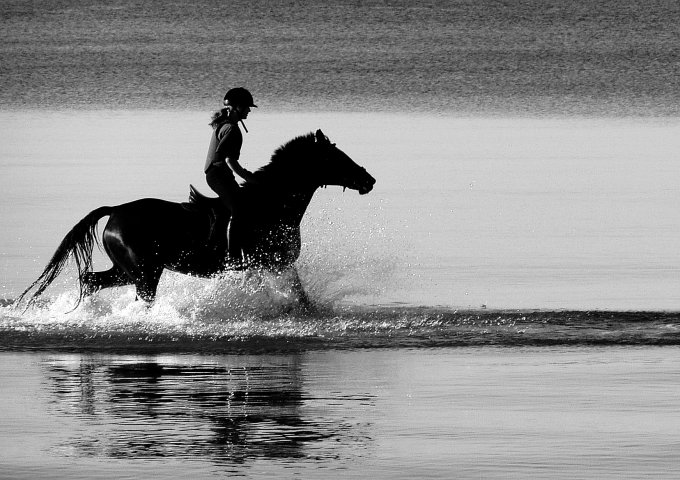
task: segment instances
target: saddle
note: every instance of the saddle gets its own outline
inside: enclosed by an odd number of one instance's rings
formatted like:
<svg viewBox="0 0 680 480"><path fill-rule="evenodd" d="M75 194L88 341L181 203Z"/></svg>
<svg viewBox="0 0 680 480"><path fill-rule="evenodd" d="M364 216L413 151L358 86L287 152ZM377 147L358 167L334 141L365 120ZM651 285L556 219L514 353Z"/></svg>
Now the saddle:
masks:
<svg viewBox="0 0 680 480"><path fill-rule="evenodd" d="M230 212L218 197L209 197L201 193L192 185L190 185L189 201L181 204L184 209L191 212L207 214L208 220L208 234L206 242L206 246L213 249L223 248L226 250L227 243L226 230L230 216Z"/></svg>

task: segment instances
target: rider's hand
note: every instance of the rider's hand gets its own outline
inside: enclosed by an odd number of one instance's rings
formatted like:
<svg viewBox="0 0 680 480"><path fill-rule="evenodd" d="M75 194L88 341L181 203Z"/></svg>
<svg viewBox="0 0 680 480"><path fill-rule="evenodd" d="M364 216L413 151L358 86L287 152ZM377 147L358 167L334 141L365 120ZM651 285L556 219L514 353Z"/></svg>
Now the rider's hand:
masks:
<svg viewBox="0 0 680 480"><path fill-rule="evenodd" d="M242 177L247 181L245 182L250 183L255 185L262 184L259 180L256 175L249 171L245 171L243 176Z"/></svg>

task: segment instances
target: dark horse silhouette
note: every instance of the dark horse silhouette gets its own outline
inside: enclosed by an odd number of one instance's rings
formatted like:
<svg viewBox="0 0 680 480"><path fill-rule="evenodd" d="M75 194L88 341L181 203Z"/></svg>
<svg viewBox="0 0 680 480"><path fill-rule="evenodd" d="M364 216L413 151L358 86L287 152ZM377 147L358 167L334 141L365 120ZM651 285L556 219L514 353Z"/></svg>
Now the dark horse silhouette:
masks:
<svg viewBox="0 0 680 480"><path fill-rule="evenodd" d="M151 198L141 199L113 207L105 206L95 209L76 224L63 240L40 276L18 298L17 305L35 288L28 301L29 307L57 277L71 257L76 262L79 284L78 305L84 297L104 288L134 284L138 298L152 303L162 272L166 269L197 276L208 277L229 269L258 268L282 272L290 269L293 286L301 306L312 307L303 289L294 263L299 256L301 247L300 222L317 188L327 185L338 185L366 194L372 190L375 179L332 143L321 131L316 132L297 137L276 150L269 163L254 173L257 183L245 183L241 190L249 224L246 232L242 232L244 252L248 262L237 267L225 263L227 249L225 230L230 214L218 198L205 197L192 188L191 202L177 203ZM108 215L109 219L102 234L103 247L114 265L108 271L92 272L92 251L95 244L100 245L97 235L97 221Z"/></svg>

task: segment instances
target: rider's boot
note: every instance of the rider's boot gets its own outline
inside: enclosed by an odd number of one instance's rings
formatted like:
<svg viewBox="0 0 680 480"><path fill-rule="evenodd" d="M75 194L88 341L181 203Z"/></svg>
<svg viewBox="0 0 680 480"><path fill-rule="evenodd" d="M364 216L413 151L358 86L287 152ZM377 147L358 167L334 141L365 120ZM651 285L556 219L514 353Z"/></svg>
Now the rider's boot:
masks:
<svg viewBox="0 0 680 480"><path fill-rule="evenodd" d="M232 221L230 221L227 230L227 241L228 245L227 250L227 256L225 262L229 269L242 270L246 267L245 257L242 250L240 239L234 228L232 228Z"/></svg>

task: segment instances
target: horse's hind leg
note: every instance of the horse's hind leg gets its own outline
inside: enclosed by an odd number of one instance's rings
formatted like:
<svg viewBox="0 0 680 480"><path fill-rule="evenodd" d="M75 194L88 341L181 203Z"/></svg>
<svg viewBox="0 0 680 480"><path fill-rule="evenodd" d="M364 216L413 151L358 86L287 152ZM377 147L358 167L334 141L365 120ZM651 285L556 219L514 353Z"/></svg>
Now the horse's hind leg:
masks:
<svg viewBox="0 0 680 480"><path fill-rule="evenodd" d="M129 258L123 258L117 257L115 260L121 272L124 272L125 278L125 284L135 284L137 298L152 304L155 298L157 289L163 269L163 266L148 265L144 265L139 262L136 257L132 256Z"/></svg>
<svg viewBox="0 0 680 480"><path fill-rule="evenodd" d="M106 251L115 266L111 269L120 272L120 276L115 277L127 284L135 284L137 297L150 303L155 299L157 287L163 270L162 266L146 264L140 257L144 258L144 256L137 255L133 249L122 243L121 238L114 235L107 236L105 230L104 245Z"/></svg>
<svg viewBox="0 0 680 480"><path fill-rule="evenodd" d="M149 303L153 302L155 298L158 285L163 271L163 267L156 267L152 268L148 268L142 271L135 279L134 284L135 282L137 297Z"/></svg>
<svg viewBox="0 0 680 480"><path fill-rule="evenodd" d="M107 288L123 286L131 284L131 280L125 272L115 265L112 268L106 271L98 272L86 272L82 278L83 292L85 296L91 295L102 289Z"/></svg>

